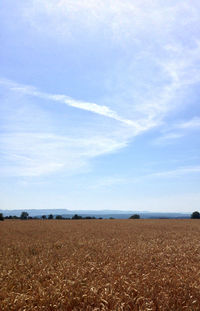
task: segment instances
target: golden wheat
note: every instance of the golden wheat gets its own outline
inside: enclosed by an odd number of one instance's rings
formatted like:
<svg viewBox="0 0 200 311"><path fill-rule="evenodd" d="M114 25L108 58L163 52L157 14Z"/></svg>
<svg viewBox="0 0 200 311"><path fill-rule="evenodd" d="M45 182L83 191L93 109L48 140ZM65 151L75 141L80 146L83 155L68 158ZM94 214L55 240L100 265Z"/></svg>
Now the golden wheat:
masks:
<svg viewBox="0 0 200 311"><path fill-rule="evenodd" d="M148 311L152 310L171 311L180 310L195 311L200 310L200 221L190 220L82 220L78 221L56 220L31 220L27 221L13 220L7 220L0 223L0 311L37 310L94 310L129 310Z"/></svg>

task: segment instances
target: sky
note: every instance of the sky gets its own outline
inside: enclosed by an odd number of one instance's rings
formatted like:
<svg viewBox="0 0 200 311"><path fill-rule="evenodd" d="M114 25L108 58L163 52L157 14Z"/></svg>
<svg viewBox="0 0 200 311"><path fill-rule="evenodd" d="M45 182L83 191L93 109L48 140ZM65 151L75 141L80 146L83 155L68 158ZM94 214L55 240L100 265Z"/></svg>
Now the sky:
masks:
<svg viewBox="0 0 200 311"><path fill-rule="evenodd" d="M133 0L2 0L0 7L0 209L38 209L63 208L73 210L99 210L103 209L131 211L190 212L200 209L200 104L200 0Z"/></svg>

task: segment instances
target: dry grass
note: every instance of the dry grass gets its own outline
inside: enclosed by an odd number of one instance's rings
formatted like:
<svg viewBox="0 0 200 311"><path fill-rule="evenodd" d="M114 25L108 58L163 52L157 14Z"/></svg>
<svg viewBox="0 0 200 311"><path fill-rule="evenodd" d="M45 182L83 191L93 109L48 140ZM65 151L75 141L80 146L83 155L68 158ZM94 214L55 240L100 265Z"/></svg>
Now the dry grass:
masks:
<svg viewBox="0 0 200 311"><path fill-rule="evenodd" d="M63 221L50 220L44 221L32 221L8 220L0 223L0 310L16 311L21 310L109 310L160 310L165 311L185 310L189 311L200 310L200 221L190 220L97 220Z"/></svg>

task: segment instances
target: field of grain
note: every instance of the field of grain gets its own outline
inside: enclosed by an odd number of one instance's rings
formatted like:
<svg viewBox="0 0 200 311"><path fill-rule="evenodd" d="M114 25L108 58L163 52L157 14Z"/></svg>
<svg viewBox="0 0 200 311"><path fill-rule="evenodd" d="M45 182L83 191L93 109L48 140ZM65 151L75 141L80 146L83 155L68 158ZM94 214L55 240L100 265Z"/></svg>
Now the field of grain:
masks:
<svg viewBox="0 0 200 311"><path fill-rule="evenodd" d="M160 310L165 311L185 310L189 311L200 310L200 221L196 220L73 220L30 220L26 221L16 220L7 220L0 223L0 311L35 310L135 310Z"/></svg>

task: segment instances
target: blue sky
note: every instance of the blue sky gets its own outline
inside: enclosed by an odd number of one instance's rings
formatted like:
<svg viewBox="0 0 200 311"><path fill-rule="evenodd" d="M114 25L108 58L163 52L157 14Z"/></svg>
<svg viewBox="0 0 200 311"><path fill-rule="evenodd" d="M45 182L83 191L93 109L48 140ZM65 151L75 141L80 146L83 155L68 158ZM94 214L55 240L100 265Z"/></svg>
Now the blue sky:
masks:
<svg viewBox="0 0 200 311"><path fill-rule="evenodd" d="M200 208L200 151L199 144L200 122L200 4L198 0L184 1L156 0L152 1L110 0L50 0L46 1L32 0L21 1L7 0L0 3L0 26L1 32L0 69L0 209L48 208L85 209L106 209L190 212Z"/></svg>

